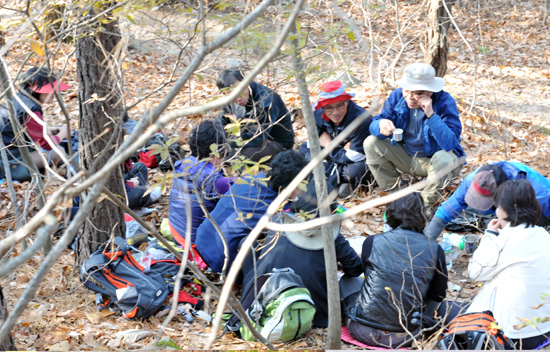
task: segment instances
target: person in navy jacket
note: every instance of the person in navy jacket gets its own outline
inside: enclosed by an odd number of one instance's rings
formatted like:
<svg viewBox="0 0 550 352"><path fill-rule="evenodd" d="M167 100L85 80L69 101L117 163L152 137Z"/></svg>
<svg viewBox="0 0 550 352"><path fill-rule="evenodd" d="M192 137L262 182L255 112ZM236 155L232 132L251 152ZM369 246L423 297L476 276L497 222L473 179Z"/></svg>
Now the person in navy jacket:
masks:
<svg viewBox="0 0 550 352"><path fill-rule="evenodd" d="M448 93L443 91L444 82L442 78L435 77L435 71L432 66L422 63L414 63L407 66L404 71L404 76L398 83L400 88L391 93L384 105L382 112L374 117L370 130L371 135L363 142L368 165L378 184L385 191L400 185L400 174L397 170L410 175L426 177L431 180L421 193L425 206L430 207L440 200L440 191L452 177L457 175L462 165L458 160L465 155L460 143L462 128L455 99ZM438 179L433 176L453 163L458 166L453 171ZM392 136L396 129L402 129L402 141L397 141Z"/></svg>
<svg viewBox="0 0 550 352"><path fill-rule="evenodd" d="M283 189L286 188L307 163L305 159L298 152L290 150L279 153L270 164L271 170L266 174L260 172L256 175L242 177L240 181L233 184L221 198L208 218L207 217L197 229L195 245L202 258L213 271L220 273L224 270L227 272L236 256L242 241L256 225L267 209ZM291 199L297 197L300 192L297 188L291 195ZM224 240L227 244L227 264L225 251Z"/></svg>
<svg viewBox="0 0 550 352"><path fill-rule="evenodd" d="M372 119L371 115L367 119L337 146L330 153L324 161L325 171L328 183L335 189L339 189L339 197L344 198L349 196L356 187L362 184L366 184L372 181L372 176L366 166L363 148L363 141L370 135L369 129ZM324 82L320 87L319 98L313 107L315 110L314 114L321 147L325 148L351 123L362 114L367 114L366 110L355 103L352 99L356 94L346 92L345 88L340 81ZM299 150L307 159L311 159L308 141L301 145Z"/></svg>
<svg viewBox="0 0 550 352"><path fill-rule="evenodd" d="M430 238L435 239L440 235L446 224L450 222L458 216L467 206L483 212L495 214L495 210L494 205L495 201L494 196L498 186L508 180L525 179L530 183L536 193L536 197L541 207L542 212L538 225L542 226L546 226L550 225L550 180L531 168L519 162L508 162L502 161L484 165L467 175L451 197L443 203L437 210L424 232Z"/></svg>

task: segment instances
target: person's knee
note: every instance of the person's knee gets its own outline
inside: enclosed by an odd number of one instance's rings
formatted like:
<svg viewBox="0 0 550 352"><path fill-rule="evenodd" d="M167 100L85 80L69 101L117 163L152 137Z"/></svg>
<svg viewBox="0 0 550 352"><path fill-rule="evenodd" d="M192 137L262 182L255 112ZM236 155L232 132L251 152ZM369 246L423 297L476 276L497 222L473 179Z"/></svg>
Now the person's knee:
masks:
<svg viewBox="0 0 550 352"><path fill-rule="evenodd" d="M139 173L143 172L146 174L148 173L148 169L146 165L142 162L137 162L133 164L132 171L136 170L135 171L135 173Z"/></svg>
<svg viewBox="0 0 550 352"><path fill-rule="evenodd" d="M375 136L371 135L364 140L363 144L363 148L366 155L373 153L375 153L376 149L376 147L378 144L379 139Z"/></svg>
<svg viewBox="0 0 550 352"><path fill-rule="evenodd" d="M12 179L17 181L22 182L30 181L32 178L28 168L23 164L18 164L20 165L14 166L10 165L10 170Z"/></svg>
<svg viewBox="0 0 550 352"><path fill-rule="evenodd" d="M453 169L461 165L457 163L458 159L457 156L453 152L449 152L441 150L432 155L431 161L432 169L436 172L452 166L454 165ZM451 168L449 172L453 171Z"/></svg>

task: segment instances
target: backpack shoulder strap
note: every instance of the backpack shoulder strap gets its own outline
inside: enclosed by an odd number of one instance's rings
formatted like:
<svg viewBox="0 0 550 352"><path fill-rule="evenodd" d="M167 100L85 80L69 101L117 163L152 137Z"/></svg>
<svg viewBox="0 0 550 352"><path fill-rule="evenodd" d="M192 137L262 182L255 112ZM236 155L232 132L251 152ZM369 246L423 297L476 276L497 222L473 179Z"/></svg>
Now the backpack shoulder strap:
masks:
<svg viewBox="0 0 550 352"><path fill-rule="evenodd" d="M272 276L272 272L267 274L264 274L258 277L254 286L253 284L246 294L243 293L243 297L241 299L241 303L244 309L247 310L251 307L253 303L256 298L255 295L256 292L255 287L259 293L263 287L268 279ZM240 327L240 323L241 317L236 311L227 322L225 325L226 329L230 331L238 331Z"/></svg>

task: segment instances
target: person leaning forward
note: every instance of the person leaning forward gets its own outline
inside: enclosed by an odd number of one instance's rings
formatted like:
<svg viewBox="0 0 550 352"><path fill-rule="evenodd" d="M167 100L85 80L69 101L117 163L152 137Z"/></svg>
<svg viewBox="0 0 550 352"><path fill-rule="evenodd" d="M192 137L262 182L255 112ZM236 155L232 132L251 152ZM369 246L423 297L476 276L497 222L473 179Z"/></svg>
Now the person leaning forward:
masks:
<svg viewBox="0 0 550 352"><path fill-rule="evenodd" d="M228 105L223 107L222 111L216 120L222 127L232 123L241 122L239 134L244 144L239 153L254 161L258 161L265 156L274 156L283 151L292 149L294 144L294 133L289 112L285 104L279 95L272 90L256 82L252 82L235 100ZM243 74L238 70L223 70L217 80L217 87L228 94L233 87L243 80ZM232 148L240 147L233 136L228 136Z"/></svg>
<svg viewBox="0 0 550 352"><path fill-rule="evenodd" d="M344 199L357 187L363 183L367 183L372 180L372 176L366 166L363 148L363 141L370 135L369 128L373 118L369 116L365 121L328 154L324 161L325 171L329 184L334 188L339 190L339 196ZM319 98L313 107L315 111L314 115L321 147L325 148L347 127L366 110L355 103L352 99L356 94L346 92L344 85L339 81L324 82L320 87ZM311 157L308 141L300 146L299 150L309 161Z"/></svg>
<svg viewBox="0 0 550 352"><path fill-rule="evenodd" d="M448 93L443 91L444 80L435 76L435 71L432 66L422 63L413 63L405 67L403 78L398 81L399 88L390 94L384 105L382 112L375 116L370 127L371 135L363 142L368 165L378 184L383 190L389 190L399 184L400 175L396 169L415 176L433 176L450 165L457 163L465 154L460 144L462 128L455 99ZM438 180L429 182L421 193L425 206L433 206L440 198L440 191L451 178L457 175L462 165L458 165L454 170ZM402 141L396 143L389 139L395 129L403 129Z"/></svg>
<svg viewBox="0 0 550 352"><path fill-rule="evenodd" d="M447 224L457 217L465 209L469 207L487 214L491 214L495 215L496 208L494 206L497 187L508 180L526 179L532 186L542 210L538 225L544 227L550 225L550 180L538 172L526 165L516 162L499 161L494 163L484 165L467 175L452 195L444 202L439 207L424 232L428 238L435 239L441 234Z"/></svg>

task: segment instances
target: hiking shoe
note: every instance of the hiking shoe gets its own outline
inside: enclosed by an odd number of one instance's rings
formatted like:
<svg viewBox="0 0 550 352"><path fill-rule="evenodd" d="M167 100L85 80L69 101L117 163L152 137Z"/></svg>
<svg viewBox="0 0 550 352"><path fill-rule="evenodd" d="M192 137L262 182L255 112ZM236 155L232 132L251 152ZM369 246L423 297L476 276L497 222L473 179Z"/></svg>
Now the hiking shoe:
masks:
<svg viewBox="0 0 550 352"><path fill-rule="evenodd" d="M161 186L158 186L152 190L149 195L150 195L150 201L151 203L154 202L160 198L162 194L162 190Z"/></svg>
<svg viewBox="0 0 550 352"><path fill-rule="evenodd" d="M353 190L350 184L348 183L344 183L339 186L339 190L338 194L340 198L346 198L350 196L353 191Z"/></svg>

